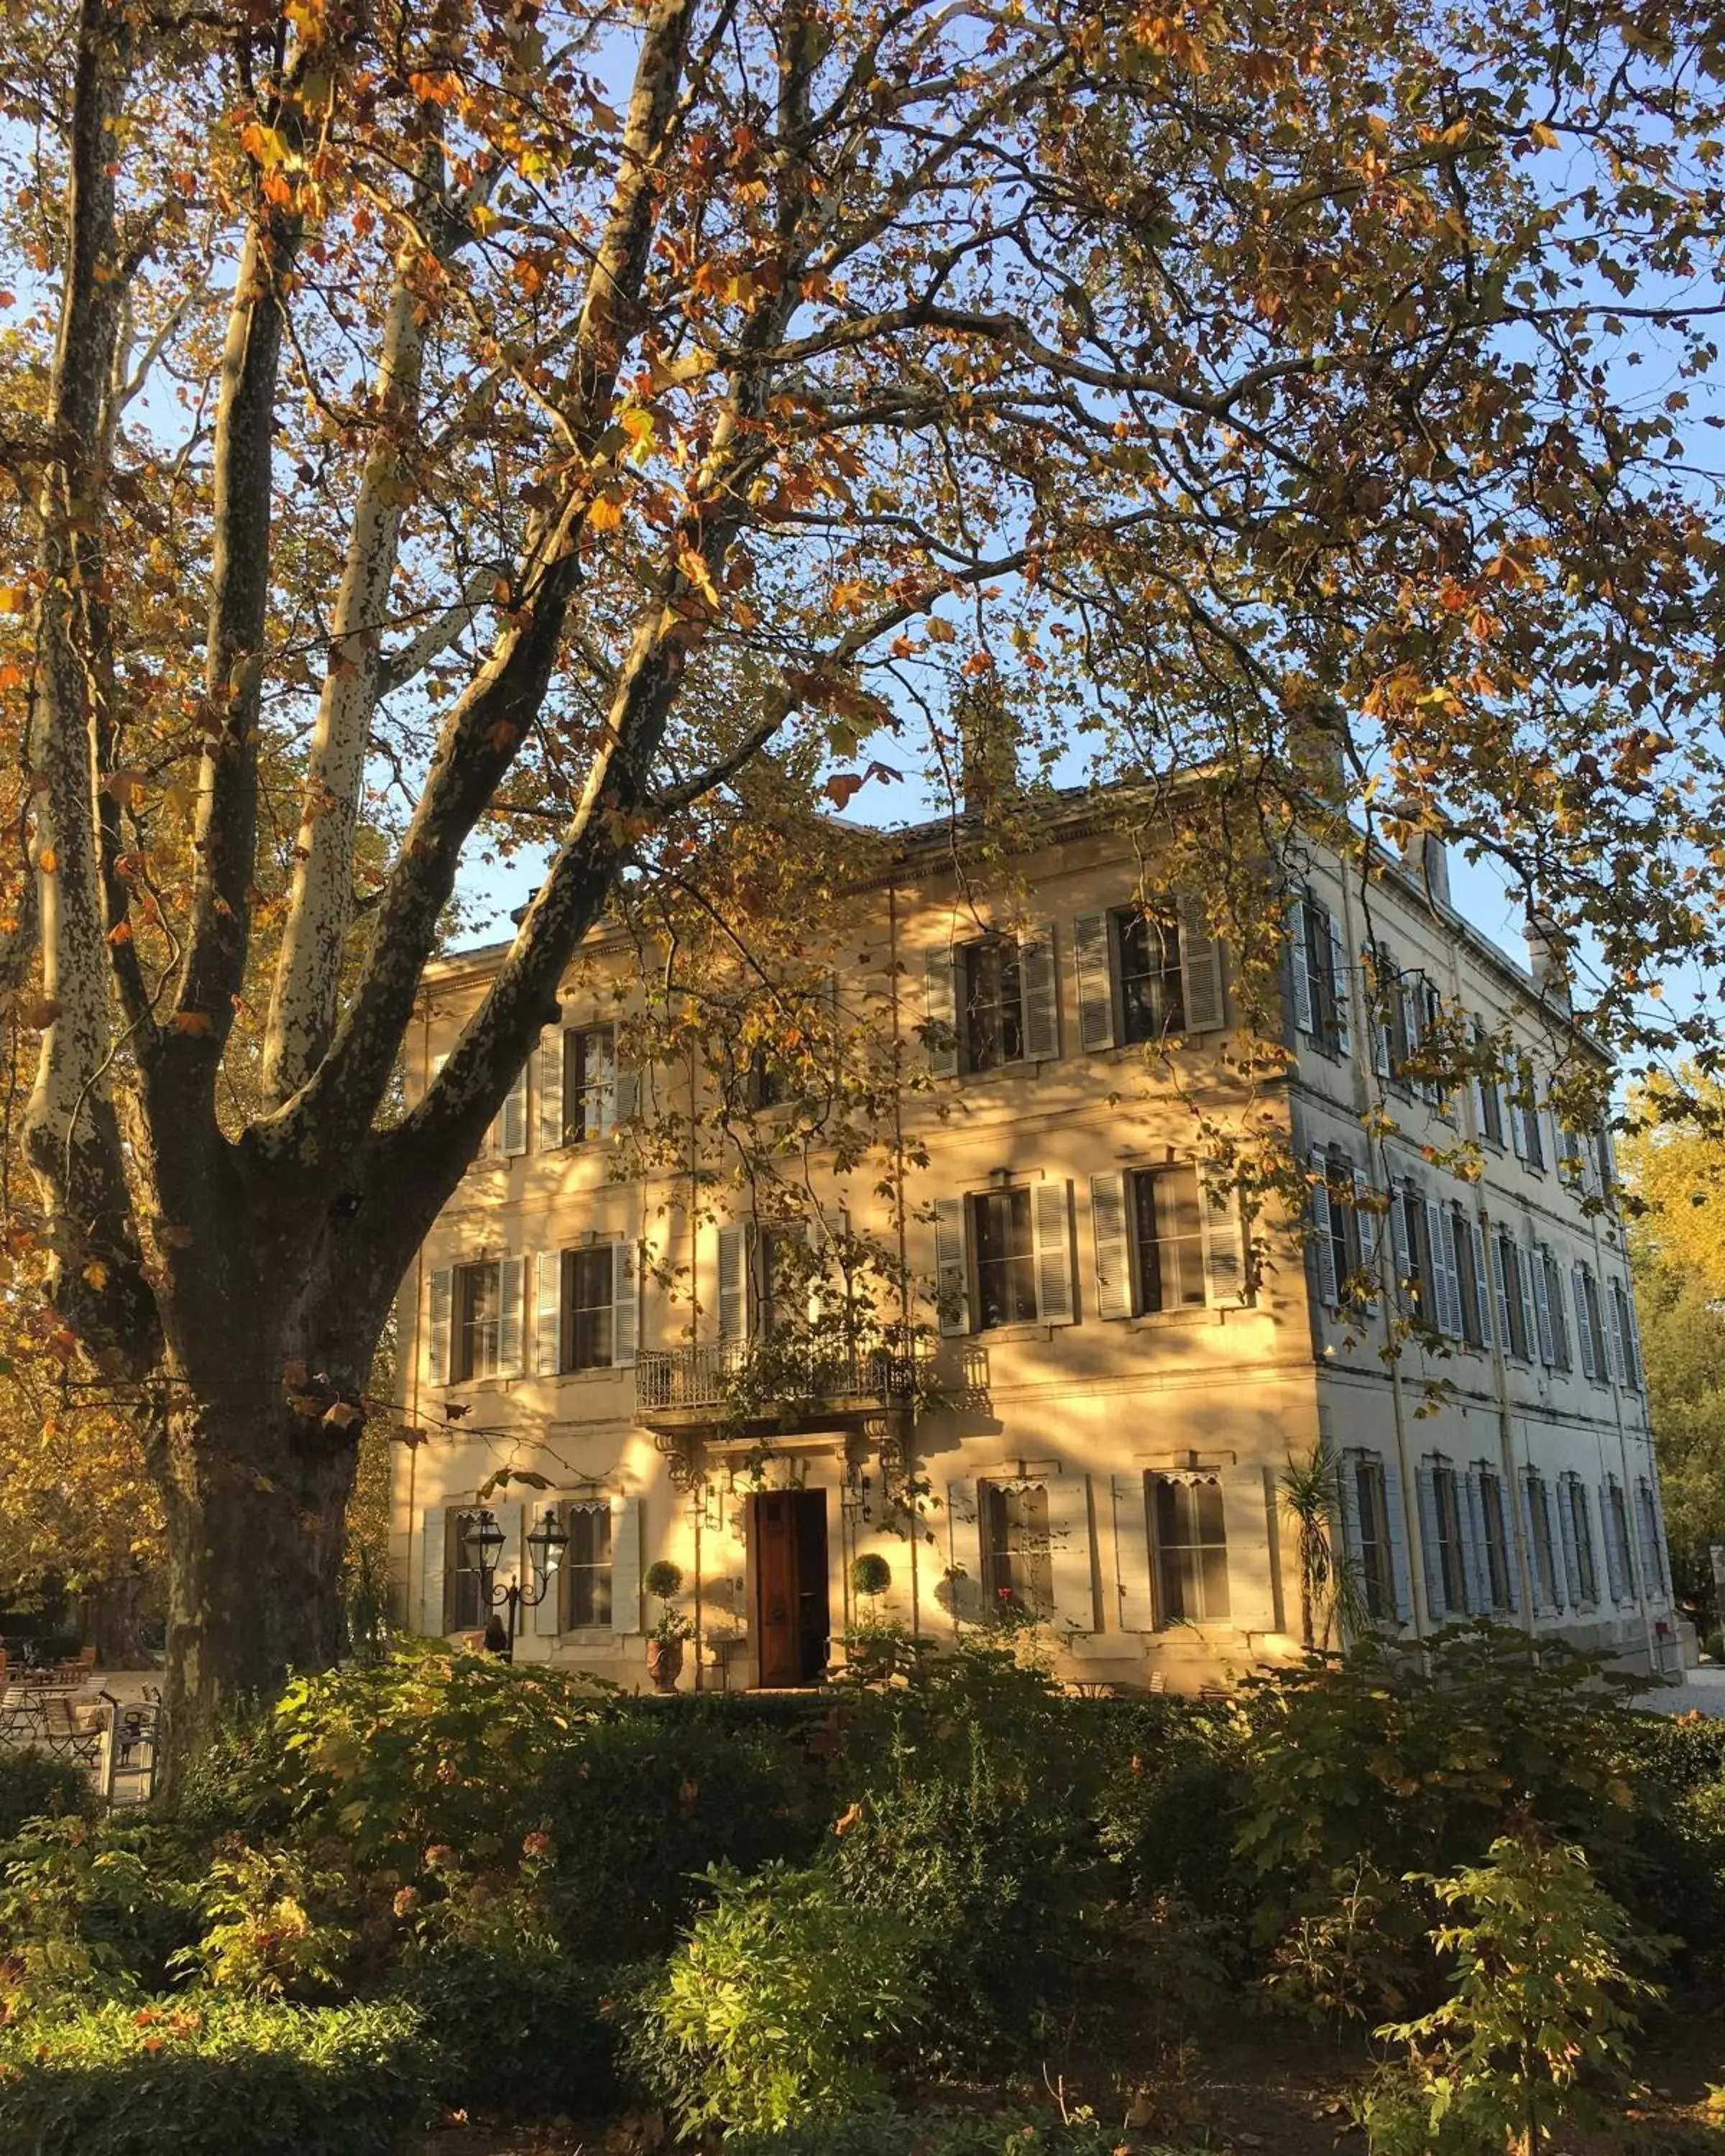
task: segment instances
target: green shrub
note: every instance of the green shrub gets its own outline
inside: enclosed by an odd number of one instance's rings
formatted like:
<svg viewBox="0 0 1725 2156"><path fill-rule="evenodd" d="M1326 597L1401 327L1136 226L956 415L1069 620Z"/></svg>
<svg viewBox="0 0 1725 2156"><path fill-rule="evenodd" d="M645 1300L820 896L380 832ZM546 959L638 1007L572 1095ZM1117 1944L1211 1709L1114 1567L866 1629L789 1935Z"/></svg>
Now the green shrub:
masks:
<svg viewBox="0 0 1725 2156"><path fill-rule="evenodd" d="M0 1842L10 1841L33 1817L90 1814L95 1807L88 1779L74 1763L29 1749L0 1751Z"/></svg>
<svg viewBox="0 0 1725 2156"><path fill-rule="evenodd" d="M0 2020L64 2012L101 1999L126 1999L166 1986L175 1956L198 1936L198 1888L188 1871L188 1853L175 1835L153 1825L75 1819L35 1820L0 1851L0 1937L7 1948L0 1961Z"/></svg>
<svg viewBox="0 0 1725 2156"><path fill-rule="evenodd" d="M175 1965L197 1971L204 1984L217 1990L260 2000L290 1999L303 2003L328 2003L341 1993L355 1942L351 1933L334 1920L332 1907L348 1899L347 1879L340 1871L316 1869L300 1852L275 1848L256 1849L229 1838L213 1856L198 1897L205 1928L198 1942L174 1956Z"/></svg>
<svg viewBox="0 0 1725 2156"><path fill-rule="evenodd" d="M311 2010L201 1999L172 1999L139 2009L107 2003L62 2023L0 2032L0 2146L43 2156L376 2156L398 2147L424 2116L431 2065L409 2010L400 2005Z"/></svg>
<svg viewBox="0 0 1725 2156"><path fill-rule="evenodd" d="M1116 2156L1122 2145L1120 2133L1086 2117L1065 2123L1046 2114L1017 2112L986 2117L946 2111L913 2113L882 2111L766 2134L726 2135L724 2156ZM1178 2156L1178 2152L1137 2145L1132 2156Z"/></svg>
<svg viewBox="0 0 1725 2156"><path fill-rule="evenodd" d="M908 1928L884 1912L856 1909L845 1899L831 1871L821 1866L799 1871L774 1863L752 1878L716 1872L708 1881L711 1898L658 1982L638 2001L629 2049L631 2064L652 2095L669 2106L680 2129L694 2134L711 2127L761 2133L878 2107L887 2092L878 2061L882 2047L917 2014L922 2004Z"/></svg>
<svg viewBox="0 0 1725 2156"><path fill-rule="evenodd" d="M575 1963L544 1933L500 1930L490 1938L450 1939L408 1952L391 1993L413 2008L434 2057L434 2093L451 2108L484 2107L531 2117L598 2117L613 2107L619 2096L618 2035L601 1979Z"/></svg>
<svg viewBox="0 0 1725 2156"><path fill-rule="evenodd" d="M548 1761L536 1791L555 1854L546 1888L552 1928L571 1951L591 1961L617 1964L667 1952L693 1914L701 1894L700 1877L715 1865L754 1871L773 1857L799 1861L814 1851L825 1821L807 1771L783 1738L698 1712L667 1716L608 1713Z"/></svg>

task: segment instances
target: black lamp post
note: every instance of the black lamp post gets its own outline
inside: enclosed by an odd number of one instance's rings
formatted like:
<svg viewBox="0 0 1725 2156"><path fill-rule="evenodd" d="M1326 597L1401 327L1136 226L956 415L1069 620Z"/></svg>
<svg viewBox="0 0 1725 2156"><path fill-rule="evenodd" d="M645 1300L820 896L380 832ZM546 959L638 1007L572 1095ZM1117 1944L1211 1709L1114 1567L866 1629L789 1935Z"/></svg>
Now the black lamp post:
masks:
<svg viewBox="0 0 1725 2156"><path fill-rule="evenodd" d="M538 1606L554 1589L556 1575L569 1540L552 1507L547 1506L542 1522L527 1536L526 1545L535 1585L530 1589L512 1578L500 1588L493 1581L506 1538L494 1514L486 1510L470 1517L462 1538L470 1566L479 1573L481 1599L489 1608L507 1609L507 1658L512 1661L521 1609Z"/></svg>

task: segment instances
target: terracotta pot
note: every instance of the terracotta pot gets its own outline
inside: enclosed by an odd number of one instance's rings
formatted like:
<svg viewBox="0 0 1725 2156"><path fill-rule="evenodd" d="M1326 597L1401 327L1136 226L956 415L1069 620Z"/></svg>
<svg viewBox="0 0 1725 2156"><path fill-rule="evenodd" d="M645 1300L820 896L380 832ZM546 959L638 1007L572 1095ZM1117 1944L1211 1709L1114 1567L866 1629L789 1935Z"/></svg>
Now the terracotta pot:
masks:
<svg viewBox="0 0 1725 2156"><path fill-rule="evenodd" d="M684 1660L684 1643L680 1640L663 1641L650 1638L647 1643L647 1668L649 1679L657 1691L666 1696L675 1691Z"/></svg>

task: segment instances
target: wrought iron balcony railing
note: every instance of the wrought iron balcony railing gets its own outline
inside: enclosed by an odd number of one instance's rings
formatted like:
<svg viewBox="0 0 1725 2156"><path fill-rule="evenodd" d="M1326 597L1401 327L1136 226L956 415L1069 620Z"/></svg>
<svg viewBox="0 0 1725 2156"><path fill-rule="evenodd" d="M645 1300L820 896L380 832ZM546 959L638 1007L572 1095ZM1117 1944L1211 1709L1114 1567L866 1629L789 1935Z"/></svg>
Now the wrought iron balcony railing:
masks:
<svg viewBox="0 0 1725 2156"><path fill-rule="evenodd" d="M859 1400L886 1405L908 1402L916 1391L920 1363L916 1353L895 1346L834 1347L770 1342L735 1342L642 1353L635 1364L637 1404L643 1413L709 1409L747 1413L789 1401L821 1403Z"/></svg>

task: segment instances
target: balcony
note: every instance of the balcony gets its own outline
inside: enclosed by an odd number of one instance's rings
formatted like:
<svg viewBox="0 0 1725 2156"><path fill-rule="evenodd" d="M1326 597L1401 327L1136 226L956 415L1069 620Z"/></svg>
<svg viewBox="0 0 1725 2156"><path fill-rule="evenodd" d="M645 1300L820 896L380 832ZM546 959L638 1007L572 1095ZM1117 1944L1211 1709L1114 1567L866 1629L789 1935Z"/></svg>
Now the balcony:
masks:
<svg viewBox="0 0 1725 2156"><path fill-rule="evenodd" d="M848 1348L772 1341L732 1342L641 1353L635 1364L637 1412L642 1423L658 1431L688 1433L724 1425L773 1424L783 1429L789 1422L876 1414L892 1409L910 1409L927 1375L925 1362L915 1349L891 1345Z"/></svg>

